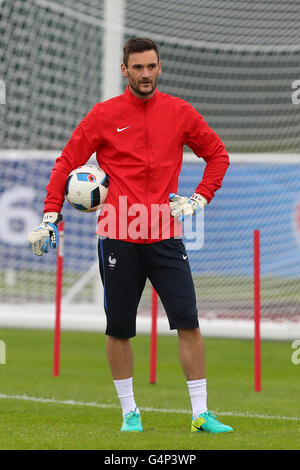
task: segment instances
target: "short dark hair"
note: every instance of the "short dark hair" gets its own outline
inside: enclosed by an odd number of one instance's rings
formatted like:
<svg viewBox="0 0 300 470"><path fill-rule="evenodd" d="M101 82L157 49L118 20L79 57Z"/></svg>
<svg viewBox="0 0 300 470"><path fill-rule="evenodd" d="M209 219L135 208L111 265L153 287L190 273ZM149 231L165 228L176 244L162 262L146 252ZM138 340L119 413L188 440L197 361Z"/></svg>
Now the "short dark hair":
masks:
<svg viewBox="0 0 300 470"><path fill-rule="evenodd" d="M129 56L131 53L142 52L146 51L153 50L156 52L158 60L159 60L158 46L157 46L155 42L148 38L137 38L133 37L135 38L129 38L125 44L123 48L123 62L127 68Z"/></svg>

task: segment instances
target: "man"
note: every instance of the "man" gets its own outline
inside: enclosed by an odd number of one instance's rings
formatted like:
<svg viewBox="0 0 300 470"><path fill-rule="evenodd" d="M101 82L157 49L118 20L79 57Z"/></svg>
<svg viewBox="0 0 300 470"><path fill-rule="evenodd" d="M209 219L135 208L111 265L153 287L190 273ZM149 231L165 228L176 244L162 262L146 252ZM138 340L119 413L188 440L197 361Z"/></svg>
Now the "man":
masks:
<svg viewBox="0 0 300 470"><path fill-rule="evenodd" d="M100 272L104 287L107 322L107 355L117 393L121 403L123 415L122 431L143 431L140 412L135 402L132 383L133 371L133 357L130 340L135 334L136 313L141 295L148 277L157 291L165 308L171 329L177 329L181 364L185 375L193 409L191 432L231 432L232 428L221 423L207 410L206 399L207 395L204 346L199 327L194 287L188 260L182 240L177 237L179 220L203 210L221 184L229 163L228 155L220 139L192 106L180 99L157 91L158 76L162 73L157 45L148 38L133 38L128 40L123 49L122 75L128 80L128 86L122 95L101 103L97 103L77 127L54 166L47 189L42 224L29 235L35 255L42 255L48 243L56 246L57 224L61 219L60 213L64 199L64 187L67 176L74 169L86 163L95 151L99 164L109 176L109 190L106 203L115 209L116 217L114 226L104 223L107 215L104 210L100 215L98 227ZM202 180L190 198L177 195L178 178L182 163L183 145L188 145L200 157L207 161ZM132 208L147 208L147 216L141 222L138 230L130 231L136 212ZM158 223L153 215L152 208L167 206L168 210L167 218L160 213ZM120 205L120 199L125 197L125 207ZM124 219L128 230L124 231Z"/></svg>

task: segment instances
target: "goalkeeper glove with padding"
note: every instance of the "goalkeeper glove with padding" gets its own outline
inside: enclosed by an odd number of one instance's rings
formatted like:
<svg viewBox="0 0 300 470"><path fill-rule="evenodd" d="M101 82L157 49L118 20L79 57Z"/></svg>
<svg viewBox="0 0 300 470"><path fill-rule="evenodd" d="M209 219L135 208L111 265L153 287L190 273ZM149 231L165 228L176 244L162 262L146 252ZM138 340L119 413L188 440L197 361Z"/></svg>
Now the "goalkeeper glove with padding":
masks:
<svg viewBox="0 0 300 470"><path fill-rule="evenodd" d="M41 224L29 234L28 239L32 246L33 253L38 256L48 252L48 246L50 245L51 248L55 248L58 244L58 230L57 228L58 224L63 218L61 214L54 212L45 213Z"/></svg>
<svg viewBox="0 0 300 470"><path fill-rule="evenodd" d="M179 221L183 221L186 216L190 216L194 215L203 210L208 201L204 197L197 193L194 193L190 198L183 196L179 196L178 194L170 193L169 196L169 203L171 211L171 215L178 218Z"/></svg>

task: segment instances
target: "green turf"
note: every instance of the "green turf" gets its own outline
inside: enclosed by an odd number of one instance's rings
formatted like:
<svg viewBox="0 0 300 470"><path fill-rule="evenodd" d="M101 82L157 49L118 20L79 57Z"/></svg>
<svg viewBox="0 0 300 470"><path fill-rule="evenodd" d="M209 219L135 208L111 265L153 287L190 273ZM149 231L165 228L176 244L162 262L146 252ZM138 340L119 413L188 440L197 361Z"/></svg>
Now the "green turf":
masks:
<svg viewBox="0 0 300 470"><path fill-rule="evenodd" d="M256 393L253 387L253 345L251 341L205 338L207 361L208 401L209 408L220 413L229 412L227 416L219 414L221 421L234 427L235 433L224 435L190 434L190 413L160 413L156 411L142 411L144 433L120 434L121 414L105 356L105 336L99 333L62 332L60 377L52 377L52 359L53 335L51 331L1 329L0 339L6 342L7 356L7 365L0 365L0 393L7 395L21 395L106 404L106 408L50 403L44 403L0 398L0 449L104 449L108 450L137 449L149 450L246 449L300 449L300 404L299 400L300 366L291 362L292 347L290 342L262 342L262 392ZM179 363L176 335L158 337L158 355L157 384L149 385L149 337L140 335L132 341L135 354L135 396L139 408L190 410L190 403L184 378ZM298 417L298 420L279 419L279 417ZM248 413L265 417L244 417ZM271 420L265 416L278 416Z"/></svg>

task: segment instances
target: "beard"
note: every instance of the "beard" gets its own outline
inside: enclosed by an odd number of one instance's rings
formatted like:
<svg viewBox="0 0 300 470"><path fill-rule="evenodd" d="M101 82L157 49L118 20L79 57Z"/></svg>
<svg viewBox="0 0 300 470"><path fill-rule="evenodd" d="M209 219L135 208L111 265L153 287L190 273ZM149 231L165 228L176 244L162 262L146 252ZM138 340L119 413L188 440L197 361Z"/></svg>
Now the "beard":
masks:
<svg viewBox="0 0 300 470"><path fill-rule="evenodd" d="M139 81L135 80L132 79L128 73L128 81L130 86L135 93L143 97L145 97L153 93L157 87L158 77L152 80L143 80ZM149 84L150 86L146 88L148 89L143 89L142 86L144 84Z"/></svg>

